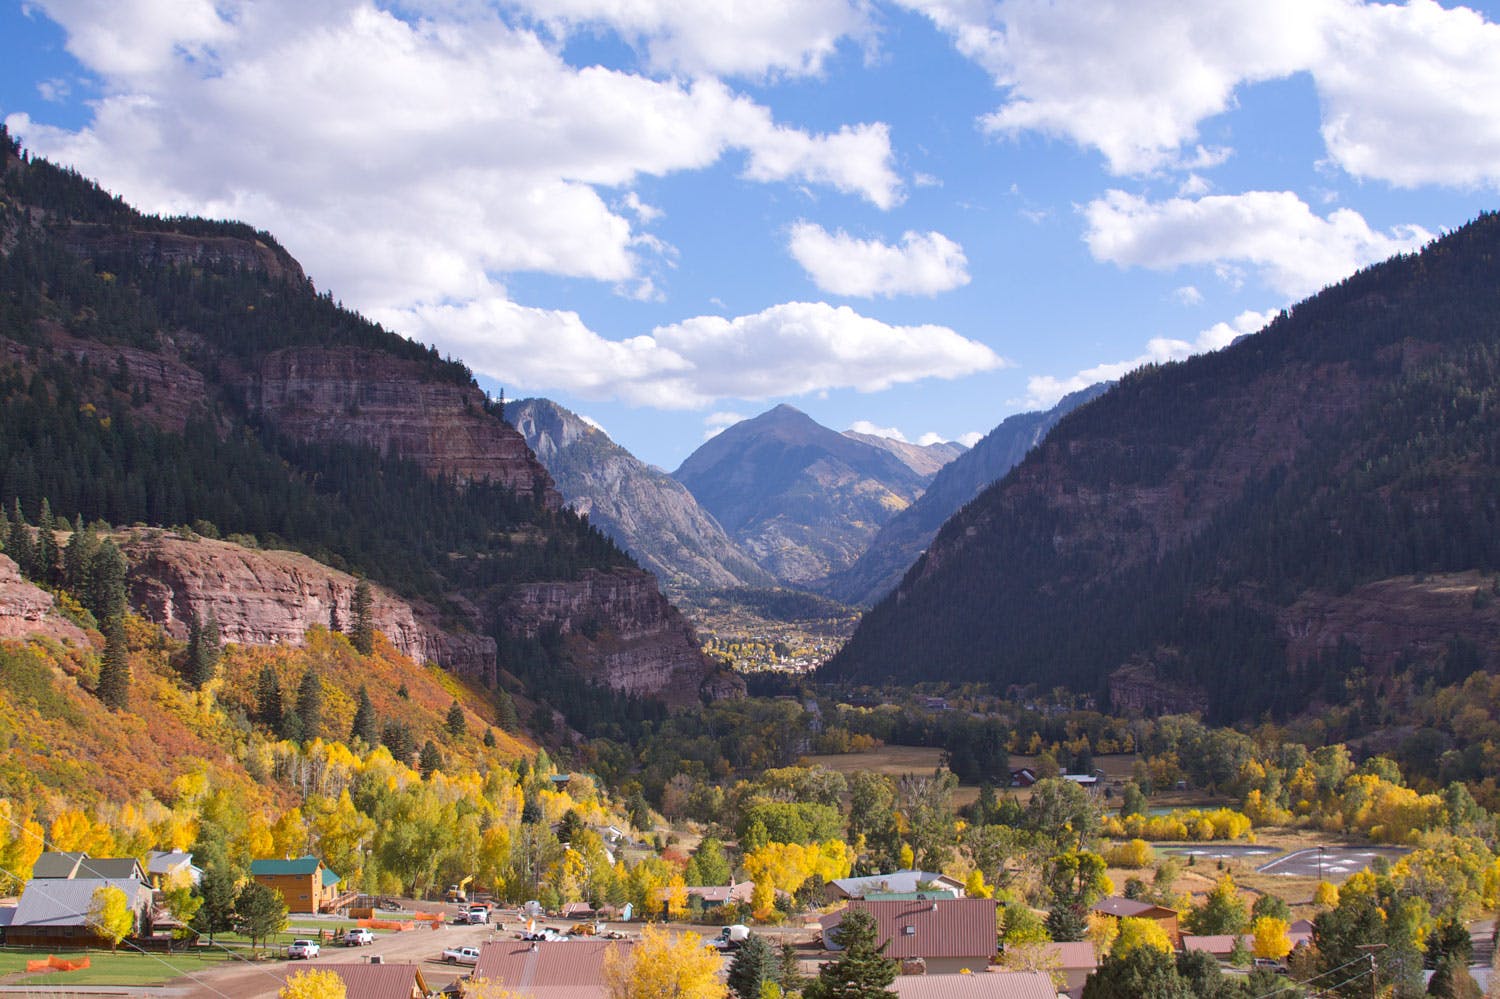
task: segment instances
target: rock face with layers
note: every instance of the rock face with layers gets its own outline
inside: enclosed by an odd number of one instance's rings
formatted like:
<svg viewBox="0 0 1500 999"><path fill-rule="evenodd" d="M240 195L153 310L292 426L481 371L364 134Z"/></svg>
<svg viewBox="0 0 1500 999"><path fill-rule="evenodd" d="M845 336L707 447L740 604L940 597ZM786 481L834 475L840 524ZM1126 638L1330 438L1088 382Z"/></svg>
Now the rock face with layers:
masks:
<svg viewBox="0 0 1500 999"><path fill-rule="evenodd" d="M189 616L216 617L223 641L249 645L302 644L307 628L336 621L346 630L353 624L352 606L358 579L293 552L256 550L209 539L188 540L165 532L141 530L121 540L129 566L127 584L131 606L179 639L187 638ZM492 637L448 631L438 625L434 610L405 602L377 586L372 586L373 623L399 651L418 662L430 661L463 676L493 678L497 648Z"/></svg>
<svg viewBox="0 0 1500 999"><path fill-rule="evenodd" d="M236 378L247 410L261 415L281 432L299 440L367 445L387 454L416 462L432 474L448 476L460 484L487 480L540 498L555 509L562 501L547 472L514 429L486 411L483 393L469 385L431 379L420 364L378 352L353 348L296 347L270 352Z"/></svg>
<svg viewBox="0 0 1500 999"><path fill-rule="evenodd" d="M623 693L660 698L675 708L699 703L701 699L744 696L744 682L730 672L712 666L702 654L689 624L656 588L654 578L644 572L626 570L609 572L588 571L576 582L542 582L519 586L501 603L500 616L516 634L534 638L551 629L591 645L590 659L598 663L590 677Z"/></svg>
<svg viewBox="0 0 1500 999"><path fill-rule="evenodd" d="M87 644L87 635L83 630L56 612L54 596L26 581L22 576L15 562L7 556L0 555L0 639L21 639L37 637L50 637L82 645Z"/></svg>

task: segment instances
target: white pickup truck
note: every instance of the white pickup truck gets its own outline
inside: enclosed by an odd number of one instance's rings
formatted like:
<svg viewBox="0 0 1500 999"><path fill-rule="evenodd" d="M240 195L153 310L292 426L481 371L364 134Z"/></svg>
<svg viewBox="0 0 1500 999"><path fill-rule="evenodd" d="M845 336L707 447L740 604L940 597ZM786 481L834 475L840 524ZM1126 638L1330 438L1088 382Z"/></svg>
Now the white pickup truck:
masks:
<svg viewBox="0 0 1500 999"><path fill-rule="evenodd" d="M442 959L450 965L460 964L475 965L479 958L479 948L473 947L460 947L443 950Z"/></svg>

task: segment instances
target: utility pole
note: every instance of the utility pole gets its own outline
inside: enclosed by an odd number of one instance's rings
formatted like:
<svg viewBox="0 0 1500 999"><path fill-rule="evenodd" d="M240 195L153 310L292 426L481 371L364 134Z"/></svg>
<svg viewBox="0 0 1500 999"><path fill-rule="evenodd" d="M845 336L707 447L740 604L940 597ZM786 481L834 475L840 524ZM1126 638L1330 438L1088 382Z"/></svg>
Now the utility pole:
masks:
<svg viewBox="0 0 1500 999"><path fill-rule="evenodd" d="M1358 949L1365 951L1369 962L1369 971L1371 979L1371 999L1379 999L1378 972L1378 966L1376 960L1376 953L1388 946L1382 943L1358 945Z"/></svg>

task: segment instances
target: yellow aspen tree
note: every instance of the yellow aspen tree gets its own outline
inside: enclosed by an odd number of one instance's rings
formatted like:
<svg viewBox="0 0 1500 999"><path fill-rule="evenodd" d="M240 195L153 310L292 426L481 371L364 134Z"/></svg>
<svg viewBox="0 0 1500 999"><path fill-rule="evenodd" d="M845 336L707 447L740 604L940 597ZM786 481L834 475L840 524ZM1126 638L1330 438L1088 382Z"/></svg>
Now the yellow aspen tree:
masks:
<svg viewBox="0 0 1500 999"><path fill-rule="evenodd" d="M87 923L98 935L108 941L112 950L135 929L135 915L130 908L129 901L122 889L107 884L101 886L93 892L87 917Z"/></svg>
<svg viewBox="0 0 1500 999"><path fill-rule="evenodd" d="M347 999L347 992L342 978L332 971L316 969L291 974L284 987L278 992L278 999Z"/></svg>
<svg viewBox="0 0 1500 999"><path fill-rule="evenodd" d="M1291 951L1291 943L1288 935L1289 923L1285 920L1272 916L1261 916L1252 925L1252 952L1255 957L1276 960L1280 960Z"/></svg>
<svg viewBox="0 0 1500 999"><path fill-rule="evenodd" d="M1122 958L1142 947L1152 947L1164 953L1171 953L1174 948L1171 940L1164 928L1153 920L1134 917L1125 917L1118 920L1119 925L1110 953L1113 957Z"/></svg>
<svg viewBox="0 0 1500 999"><path fill-rule="evenodd" d="M691 932L676 934L661 928L646 926L639 943L627 948L615 947L606 952L603 975L609 999L728 999L727 986L720 979L722 959L698 934Z"/></svg>

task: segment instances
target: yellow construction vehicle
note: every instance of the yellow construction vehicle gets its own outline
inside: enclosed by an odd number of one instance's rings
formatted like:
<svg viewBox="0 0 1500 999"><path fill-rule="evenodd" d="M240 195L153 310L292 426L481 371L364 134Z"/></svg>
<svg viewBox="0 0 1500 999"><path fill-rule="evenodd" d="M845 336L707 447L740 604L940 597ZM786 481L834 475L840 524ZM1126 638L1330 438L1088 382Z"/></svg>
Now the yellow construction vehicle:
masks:
<svg viewBox="0 0 1500 999"><path fill-rule="evenodd" d="M467 885L474 880L474 875L471 874L455 885L450 885L446 893L446 901L453 903L463 903L468 901L468 897L466 891Z"/></svg>

